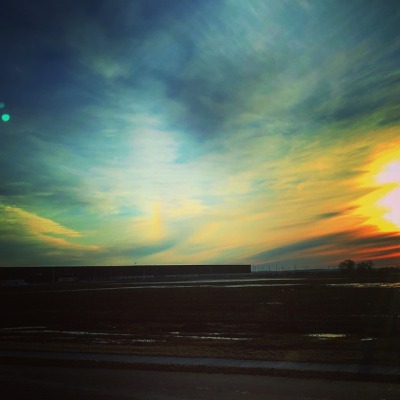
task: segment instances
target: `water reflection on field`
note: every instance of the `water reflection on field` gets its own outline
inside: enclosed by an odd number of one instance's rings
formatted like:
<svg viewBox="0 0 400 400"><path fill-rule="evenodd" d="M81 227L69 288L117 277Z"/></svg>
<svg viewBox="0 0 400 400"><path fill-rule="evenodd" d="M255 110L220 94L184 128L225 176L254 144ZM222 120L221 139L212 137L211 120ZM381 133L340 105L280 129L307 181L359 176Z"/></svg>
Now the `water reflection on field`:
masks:
<svg viewBox="0 0 400 400"><path fill-rule="evenodd" d="M322 340L326 340L339 338L343 338L347 336L349 336L345 334L327 333L311 333L313 334L308 334L304 336L315 338Z"/></svg>
<svg viewBox="0 0 400 400"><path fill-rule="evenodd" d="M171 339L178 339L194 341L208 340L229 341L243 341L252 340L252 338L237 334L230 334L215 332L203 332L191 333L174 331L161 334L147 335L146 337L136 334L129 333L109 332L87 331L65 330L48 329L42 326L33 327L10 327L0 329L0 338L12 338L7 336L11 334L13 339L20 337L26 337L33 334L37 337L50 337L54 339L61 339L88 338L92 343L103 344L125 344L146 343L165 342Z"/></svg>
<svg viewBox="0 0 400 400"><path fill-rule="evenodd" d="M341 283L327 284L327 286L340 287L363 288L400 288L400 282L393 283L375 282L363 283L359 283L355 282L357 283Z"/></svg>
<svg viewBox="0 0 400 400"><path fill-rule="evenodd" d="M281 279L277 280L253 279L244 281L239 279L235 280L203 280L180 282L175 282L139 283L126 284L119 286L115 285L111 286L106 285L102 287L89 287L81 288L61 289L55 290L58 292L71 292L94 291L119 290L149 289L194 288L236 288L259 287L288 287L312 285L317 286L360 288L400 288L400 282L393 283L383 282L350 282L346 282L330 283L306 280L298 277L296 280L288 279L289 283Z"/></svg>
<svg viewBox="0 0 400 400"><path fill-rule="evenodd" d="M255 279L226 279L200 280L183 281L161 282L133 282L130 284L112 284L112 286L106 283L101 287L88 287L80 288L62 289L47 291L45 292L51 292L55 291L60 292L70 292L93 291L139 289L160 289L183 288L239 288L254 287L295 286L300 286L306 284L306 279L301 278L289 279Z"/></svg>
<svg viewBox="0 0 400 400"><path fill-rule="evenodd" d="M224 335L226 334L216 333L207 333L192 335L194 334L189 334L178 332L169 332L170 337L180 338L184 339L205 340L220 340L239 341L243 341L250 340L252 339L248 337L228 336Z"/></svg>

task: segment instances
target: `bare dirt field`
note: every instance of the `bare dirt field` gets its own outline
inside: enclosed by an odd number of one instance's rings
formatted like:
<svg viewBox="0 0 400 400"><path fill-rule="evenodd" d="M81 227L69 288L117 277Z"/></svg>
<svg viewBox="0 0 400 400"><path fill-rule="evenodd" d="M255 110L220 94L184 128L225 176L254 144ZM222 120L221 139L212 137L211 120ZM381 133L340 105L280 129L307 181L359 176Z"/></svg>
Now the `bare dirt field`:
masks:
<svg viewBox="0 0 400 400"><path fill-rule="evenodd" d="M385 364L400 364L400 288L398 276L387 278L372 276L362 279L291 277L287 279L253 278L188 280L161 282L96 282L14 287L3 287L0 291L0 349L66 350L157 355L162 355L328 362L369 362ZM375 339L367 343L368 348L360 341L367 338Z"/></svg>

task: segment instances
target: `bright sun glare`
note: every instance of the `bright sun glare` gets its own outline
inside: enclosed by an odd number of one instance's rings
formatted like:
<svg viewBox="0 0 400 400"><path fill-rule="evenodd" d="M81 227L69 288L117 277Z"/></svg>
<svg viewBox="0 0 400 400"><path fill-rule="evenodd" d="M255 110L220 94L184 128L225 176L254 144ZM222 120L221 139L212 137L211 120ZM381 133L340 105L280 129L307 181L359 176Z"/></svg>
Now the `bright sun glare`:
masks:
<svg viewBox="0 0 400 400"><path fill-rule="evenodd" d="M395 160L386 166L383 172L379 173L377 177L377 183L384 185L389 185L394 188L377 203L388 211L384 216L387 220L391 222L395 225L400 228L400 160Z"/></svg>
<svg viewBox="0 0 400 400"><path fill-rule="evenodd" d="M368 167L368 171L363 178L361 183L363 187L374 188L374 190L359 200L358 205L357 213L362 215L366 219L365 223L376 226L380 231L387 232L394 232L400 230L400 156L397 148L391 148L379 155Z"/></svg>

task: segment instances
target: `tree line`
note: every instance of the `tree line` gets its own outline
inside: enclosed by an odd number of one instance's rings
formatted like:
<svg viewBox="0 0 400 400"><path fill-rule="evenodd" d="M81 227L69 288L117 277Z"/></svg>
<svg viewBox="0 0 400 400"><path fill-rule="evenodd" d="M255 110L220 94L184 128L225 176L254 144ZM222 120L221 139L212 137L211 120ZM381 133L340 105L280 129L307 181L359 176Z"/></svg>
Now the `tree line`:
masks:
<svg viewBox="0 0 400 400"><path fill-rule="evenodd" d="M371 272L374 266L374 262L371 260L367 260L361 261L357 263L353 260L349 259L346 259L338 264L339 271L346 272L346 273L355 271L362 272Z"/></svg>

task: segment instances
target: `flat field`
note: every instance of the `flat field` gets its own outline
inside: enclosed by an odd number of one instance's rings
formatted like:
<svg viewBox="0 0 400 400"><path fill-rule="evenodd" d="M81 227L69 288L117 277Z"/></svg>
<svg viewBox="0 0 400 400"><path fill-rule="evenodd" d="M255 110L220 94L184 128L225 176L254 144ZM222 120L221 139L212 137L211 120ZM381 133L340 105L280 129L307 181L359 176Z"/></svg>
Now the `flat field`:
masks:
<svg viewBox="0 0 400 400"><path fill-rule="evenodd" d="M97 282L7 287L0 288L0 349L65 350L160 355L328 362L369 362L385 364L400 364L400 291L399 276L383 277L372 275L362 279L300 277L284 279L271 279L251 276L227 279L206 279L159 282ZM373 337L374 341L369 351L364 351L360 340Z"/></svg>

